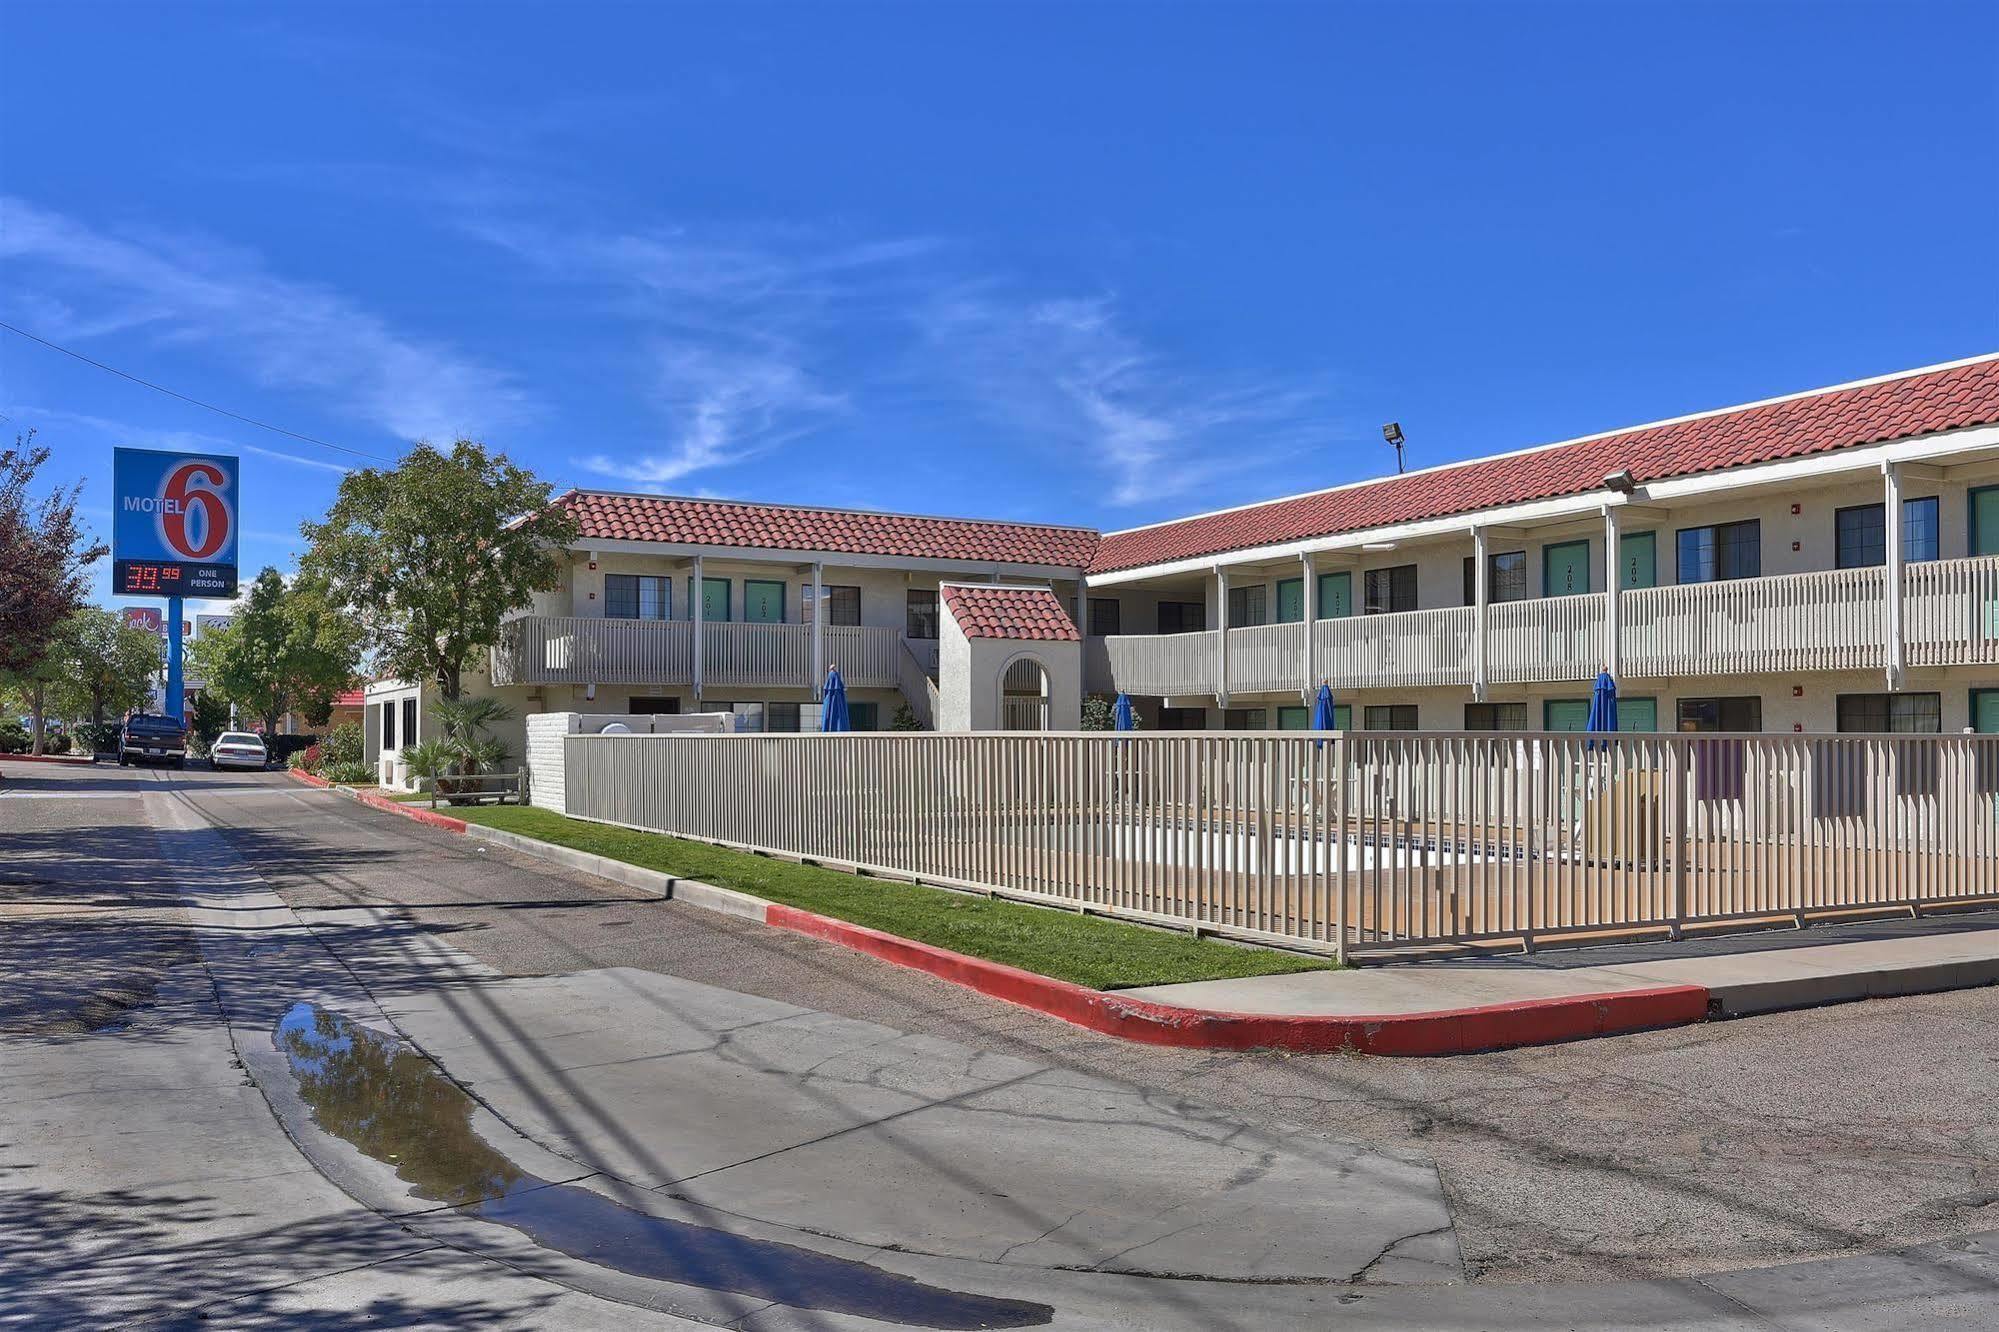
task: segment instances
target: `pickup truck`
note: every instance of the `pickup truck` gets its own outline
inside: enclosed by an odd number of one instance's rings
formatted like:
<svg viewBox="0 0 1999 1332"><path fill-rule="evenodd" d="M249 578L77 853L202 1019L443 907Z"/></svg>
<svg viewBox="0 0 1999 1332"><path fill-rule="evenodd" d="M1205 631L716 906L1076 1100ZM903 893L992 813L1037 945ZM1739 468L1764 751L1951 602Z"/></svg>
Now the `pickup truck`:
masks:
<svg viewBox="0 0 1999 1332"><path fill-rule="evenodd" d="M186 751L186 730L183 723L170 715L151 713L131 713L124 719L119 738L118 759L120 766L149 762L171 762L175 768L184 768Z"/></svg>

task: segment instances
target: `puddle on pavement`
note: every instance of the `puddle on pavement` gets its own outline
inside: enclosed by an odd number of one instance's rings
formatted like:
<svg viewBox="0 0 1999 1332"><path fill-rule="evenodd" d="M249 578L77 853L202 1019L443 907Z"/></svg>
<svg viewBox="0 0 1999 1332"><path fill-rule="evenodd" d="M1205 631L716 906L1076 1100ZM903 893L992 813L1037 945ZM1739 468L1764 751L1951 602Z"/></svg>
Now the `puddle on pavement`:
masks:
<svg viewBox="0 0 1999 1332"><path fill-rule="evenodd" d="M301 1002L290 1009L274 1031L274 1043L287 1059L317 1125L394 1169L418 1196L515 1229L542 1247L626 1274L769 1299L787 1305L945 1330L1039 1326L1053 1317L1047 1305L981 1296L927 1285L869 1265L637 1211L584 1187L554 1184L522 1171L478 1136L471 1126L473 1100L414 1049L317 1005Z"/></svg>

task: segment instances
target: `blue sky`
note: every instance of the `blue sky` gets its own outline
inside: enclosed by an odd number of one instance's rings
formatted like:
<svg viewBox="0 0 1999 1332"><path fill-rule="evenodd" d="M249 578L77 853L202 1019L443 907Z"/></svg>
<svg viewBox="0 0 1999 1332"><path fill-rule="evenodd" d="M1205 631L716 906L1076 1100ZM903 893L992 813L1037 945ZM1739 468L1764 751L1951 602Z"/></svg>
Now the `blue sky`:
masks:
<svg viewBox="0 0 1999 1332"><path fill-rule="evenodd" d="M103 6L12 2L0 11L0 318L182 392L386 459L413 438L483 437L559 483L1096 524L1110 529L1391 470L1379 423L1400 420L1419 466L1999 348L1999 7L1988 4L1443 4ZM113 445L232 447L244 456L246 574L297 549L297 522L324 509L351 457L261 432L151 393L0 331L0 430L36 429L107 528Z"/></svg>

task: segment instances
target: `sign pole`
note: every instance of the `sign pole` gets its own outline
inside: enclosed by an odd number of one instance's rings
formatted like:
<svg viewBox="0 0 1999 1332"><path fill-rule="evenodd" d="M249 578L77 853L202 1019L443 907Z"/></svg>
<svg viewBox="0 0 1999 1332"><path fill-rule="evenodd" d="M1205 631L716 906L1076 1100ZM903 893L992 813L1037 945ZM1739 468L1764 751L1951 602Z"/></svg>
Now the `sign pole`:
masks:
<svg viewBox="0 0 1999 1332"><path fill-rule="evenodd" d="M183 677L183 599L179 596L170 596L167 602L167 612L170 622L167 661L166 702L165 711L177 720L185 723Z"/></svg>

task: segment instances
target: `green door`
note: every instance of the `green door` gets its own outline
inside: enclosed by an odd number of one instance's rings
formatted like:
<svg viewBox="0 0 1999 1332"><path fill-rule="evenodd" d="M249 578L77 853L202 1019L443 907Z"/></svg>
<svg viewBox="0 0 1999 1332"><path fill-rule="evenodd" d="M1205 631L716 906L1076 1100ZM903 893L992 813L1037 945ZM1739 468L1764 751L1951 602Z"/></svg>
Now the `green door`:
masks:
<svg viewBox="0 0 1999 1332"><path fill-rule="evenodd" d="M1320 573L1318 580L1316 613L1318 618L1323 619L1349 617L1352 613L1352 576L1350 571Z"/></svg>
<svg viewBox="0 0 1999 1332"><path fill-rule="evenodd" d="M1592 589L1589 542L1584 540L1549 544L1543 548L1544 571L1544 596L1551 597L1589 593Z"/></svg>
<svg viewBox="0 0 1999 1332"><path fill-rule="evenodd" d="M702 617L705 622L726 622L730 619L731 601L731 585L727 578L709 578L703 577L701 595ZM692 597L692 581L690 577L690 602Z"/></svg>
<svg viewBox="0 0 1999 1332"><path fill-rule="evenodd" d="M1653 732L1657 730L1657 699L1648 698L1620 698L1618 705L1619 731L1624 732Z"/></svg>
<svg viewBox="0 0 1999 1332"><path fill-rule="evenodd" d="M1620 540L1620 589L1650 588L1657 585L1657 533L1648 531L1623 535Z"/></svg>
<svg viewBox="0 0 1999 1332"><path fill-rule="evenodd" d="M1969 535L1969 552L1972 556L1999 555L1999 486L1976 489L1970 492L1971 529Z"/></svg>
<svg viewBox="0 0 1999 1332"><path fill-rule="evenodd" d="M1972 691L1971 698L1972 729L1979 734L1999 734L1999 689L1982 689Z"/></svg>
<svg viewBox="0 0 1999 1332"><path fill-rule="evenodd" d="M780 624L785 622L785 596L786 586L782 581L745 579L744 620L753 623Z"/></svg>
<svg viewBox="0 0 1999 1332"><path fill-rule="evenodd" d="M1551 732L1580 732L1586 730L1590 704L1588 699L1549 699L1544 702L1544 729Z"/></svg>
<svg viewBox="0 0 1999 1332"><path fill-rule="evenodd" d="M1303 706L1286 706L1278 709L1277 720L1278 730L1309 730L1311 710Z"/></svg>
<svg viewBox="0 0 1999 1332"><path fill-rule="evenodd" d="M1303 578L1281 579L1277 584L1277 623L1292 623L1303 621Z"/></svg>

